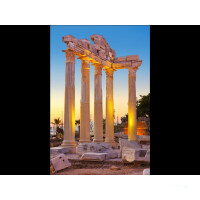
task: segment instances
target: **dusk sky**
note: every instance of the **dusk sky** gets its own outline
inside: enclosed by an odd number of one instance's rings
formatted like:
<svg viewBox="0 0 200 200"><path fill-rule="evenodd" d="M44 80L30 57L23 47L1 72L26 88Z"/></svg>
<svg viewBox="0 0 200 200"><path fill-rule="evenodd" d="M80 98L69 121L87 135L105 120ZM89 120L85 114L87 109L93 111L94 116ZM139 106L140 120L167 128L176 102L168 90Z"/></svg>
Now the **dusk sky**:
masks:
<svg viewBox="0 0 200 200"><path fill-rule="evenodd" d="M147 95L150 91L150 26L51 26L50 47L51 77L51 98L50 96L51 104L51 122L55 118L59 117L63 121L64 113L65 66L65 53L61 52L67 48L66 44L62 42L62 36L67 35L72 35L78 39L87 38L93 44L89 36L95 34L103 35L110 47L115 50L117 57L132 55L138 55L142 61L142 64L137 71L136 76L136 95L138 99L140 95ZM128 69L122 69L114 72L114 82L113 80L114 95L115 123L117 120L117 115L120 123L121 117L128 113ZM76 58L75 69L75 119L80 119L81 80L81 61ZM90 115L93 122L94 116L94 66L90 64ZM102 81L103 103L103 116L105 119L106 99L106 74L102 69Z"/></svg>

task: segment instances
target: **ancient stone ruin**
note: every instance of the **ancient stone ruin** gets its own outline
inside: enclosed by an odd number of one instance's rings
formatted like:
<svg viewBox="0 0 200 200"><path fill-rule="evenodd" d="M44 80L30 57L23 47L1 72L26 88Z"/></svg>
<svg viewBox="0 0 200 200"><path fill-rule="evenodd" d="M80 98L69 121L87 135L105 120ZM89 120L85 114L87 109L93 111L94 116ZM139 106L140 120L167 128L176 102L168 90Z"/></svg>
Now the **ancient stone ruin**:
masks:
<svg viewBox="0 0 200 200"><path fill-rule="evenodd" d="M86 160L95 159L103 160L111 158L117 158L123 156L124 161L128 155L127 161L132 160L137 157L138 159L141 155L147 159L140 151L142 148L138 143L137 138L137 127L136 104L136 72L142 63L138 55L132 55L121 57L116 57L115 50L111 48L103 36L94 34L96 35L91 35L92 44L88 39L78 39L71 35L63 36L62 41L67 44L67 49L62 51L66 54L65 92L64 128L64 139L61 147L56 148L62 153L64 152L75 153L83 157L79 159ZM127 69L129 73L128 77L129 85L128 110L128 139L126 143L121 141L121 151L117 153L118 145L114 139L114 121L113 116L114 112L113 99L113 74L115 71L122 69ZM78 145L75 142L75 57L81 60L81 87L80 120L80 139ZM92 142L90 139L90 65L91 63L94 67L94 138ZM102 90L102 70L104 70L106 74L106 125L105 142L103 139L103 123ZM140 150L133 150L134 147ZM127 142L130 144L126 146Z"/></svg>

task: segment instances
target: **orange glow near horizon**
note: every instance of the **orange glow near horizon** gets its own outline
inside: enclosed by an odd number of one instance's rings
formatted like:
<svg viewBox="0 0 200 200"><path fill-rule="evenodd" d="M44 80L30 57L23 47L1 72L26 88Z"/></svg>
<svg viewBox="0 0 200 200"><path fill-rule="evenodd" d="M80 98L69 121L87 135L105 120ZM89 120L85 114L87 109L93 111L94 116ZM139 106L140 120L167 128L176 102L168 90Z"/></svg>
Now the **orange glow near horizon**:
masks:
<svg viewBox="0 0 200 200"><path fill-rule="evenodd" d="M127 76L127 80L126 81L122 81L120 82L121 71L119 70L114 73L113 88L113 101L114 113L115 119L114 117L114 122L117 122L117 116L118 118L118 122L121 123L121 117L125 116L128 112L128 71L125 71L125 72ZM52 123L54 119L60 117L61 121L64 121L64 107L65 83L63 79L63 82L58 84L58 83L60 79L57 79L57 82L51 84L50 111L50 120ZM80 79L81 69L77 67L75 70L76 70L75 75L75 120L79 120L80 118L80 110L81 88L81 81ZM94 78L93 73L94 75L94 70L91 66L90 77L90 117L91 121L94 121ZM105 72L102 72L102 85L103 107L103 117L105 120L106 116L106 79ZM139 90L136 90L137 96L142 95L147 95L148 91L143 90L137 91ZM110 104L109 107L111 106Z"/></svg>
<svg viewBox="0 0 200 200"><path fill-rule="evenodd" d="M51 105L50 120L52 123L54 119L59 117L62 120L60 121L64 121L64 94L62 95L51 94ZM125 116L128 112L128 95L123 95L119 97L121 98L114 98L114 113L115 119L114 117L114 122L117 122L117 116L119 124L121 121L121 117ZM75 120L81 119L80 118L80 93L78 96L78 90L75 95ZM93 95L90 95L90 118L93 122L94 120L94 99ZM105 95L104 93L103 104L103 118L106 118L106 100ZM110 103L109 106L109 110L111 106L111 104ZM131 119L130 118L130 123L132 123Z"/></svg>

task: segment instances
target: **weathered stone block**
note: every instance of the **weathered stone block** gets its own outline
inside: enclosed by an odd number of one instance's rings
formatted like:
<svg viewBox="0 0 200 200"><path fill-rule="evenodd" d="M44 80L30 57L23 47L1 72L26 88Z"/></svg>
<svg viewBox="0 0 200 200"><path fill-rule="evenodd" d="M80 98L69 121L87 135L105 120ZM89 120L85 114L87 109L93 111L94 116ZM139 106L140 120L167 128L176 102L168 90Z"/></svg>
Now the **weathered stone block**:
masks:
<svg viewBox="0 0 200 200"><path fill-rule="evenodd" d="M82 42L78 44L80 44L85 48L88 50L90 49L90 46L91 42L89 40L85 39L81 39L78 41Z"/></svg>
<svg viewBox="0 0 200 200"><path fill-rule="evenodd" d="M124 139L120 138L119 140L120 148L121 153L124 147L130 147L134 149L135 149L139 148L140 150L141 146L138 142L129 141L128 139Z"/></svg>
<svg viewBox="0 0 200 200"><path fill-rule="evenodd" d="M136 161L141 161L150 162L150 149L148 150L140 148L140 149L138 148L136 149L132 147L123 147L122 152L122 161L124 162L128 162L130 163Z"/></svg>
<svg viewBox="0 0 200 200"><path fill-rule="evenodd" d="M134 60L139 60L139 56L137 55L131 55L126 57L127 59L127 61Z"/></svg>
<svg viewBox="0 0 200 200"><path fill-rule="evenodd" d="M82 155L84 153L88 152L89 150L90 143L79 143L76 148L76 153Z"/></svg>
<svg viewBox="0 0 200 200"><path fill-rule="evenodd" d="M77 42L78 41L76 37L75 39L75 37L71 35L66 35L68 36L63 36L62 39L62 41L66 43L71 42Z"/></svg>
<svg viewBox="0 0 200 200"><path fill-rule="evenodd" d="M76 148L76 153L79 153L77 154L82 155L86 153L107 153L106 155L106 159L109 159L121 157L120 156L119 150L114 150L109 143L105 143L101 142L102 143L93 142L91 143L79 143L79 144Z"/></svg>
<svg viewBox="0 0 200 200"><path fill-rule="evenodd" d="M119 151L115 150L107 150L106 153L108 153L107 158L108 159L118 158L119 156Z"/></svg>
<svg viewBox="0 0 200 200"><path fill-rule="evenodd" d="M148 168L146 169L143 170L143 175L150 175L150 168Z"/></svg>
<svg viewBox="0 0 200 200"><path fill-rule="evenodd" d="M67 168L71 166L71 164L68 160L64 154L61 154L51 159L51 161L50 161L53 167L56 172L63 169Z"/></svg>
<svg viewBox="0 0 200 200"><path fill-rule="evenodd" d="M150 149L148 149L144 159L146 162L150 162Z"/></svg>
<svg viewBox="0 0 200 200"><path fill-rule="evenodd" d="M114 59L115 62L119 62L126 61L126 57L118 57Z"/></svg>
<svg viewBox="0 0 200 200"><path fill-rule="evenodd" d="M108 155L108 153L84 153L80 159L82 160L93 161L101 161L106 160L106 158Z"/></svg>
<svg viewBox="0 0 200 200"><path fill-rule="evenodd" d="M119 140L120 146L120 152L122 156L122 161L124 162L128 162L141 161L150 162L150 145L145 148L142 148L142 144L141 146L138 142L134 142L130 141L120 138Z"/></svg>
<svg viewBox="0 0 200 200"><path fill-rule="evenodd" d="M122 161L125 162L131 162L129 163L136 161L134 160L139 160L140 150L141 149L136 149L128 147L123 147L122 154Z"/></svg>
<svg viewBox="0 0 200 200"><path fill-rule="evenodd" d="M148 135L137 135L137 138L138 142L150 142L150 136Z"/></svg>
<svg viewBox="0 0 200 200"><path fill-rule="evenodd" d="M51 148L50 149L50 153L62 154L63 152L63 154L67 153L71 153L70 149L69 148L61 147L53 147Z"/></svg>

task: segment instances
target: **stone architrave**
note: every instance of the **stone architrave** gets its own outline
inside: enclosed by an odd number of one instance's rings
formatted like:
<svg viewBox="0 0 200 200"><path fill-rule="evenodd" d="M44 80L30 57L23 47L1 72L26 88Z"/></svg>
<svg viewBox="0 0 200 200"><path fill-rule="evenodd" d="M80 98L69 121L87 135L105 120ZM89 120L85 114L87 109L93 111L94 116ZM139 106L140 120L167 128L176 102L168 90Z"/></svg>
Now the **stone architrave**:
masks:
<svg viewBox="0 0 200 200"><path fill-rule="evenodd" d="M70 149L70 152L75 153L76 148L75 139L75 55L73 51L69 50L68 50L65 52L66 56L66 62L65 81L65 94L64 113L64 138L63 142L61 146Z"/></svg>
<svg viewBox="0 0 200 200"><path fill-rule="evenodd" d="M102 99L102 66L100 65L94 65L95 70L94 73L94 137L93 142L103 142L103 116Z"/></svg>
<svg viewBox="0 0 200 200"><path fill-rule="evenodd" d="M81 94L80 111L80 143L84 143L91 142L90 139L90 62L87 60L82 59L81 62L81 75L82 73L81 82Z"/></svg>

